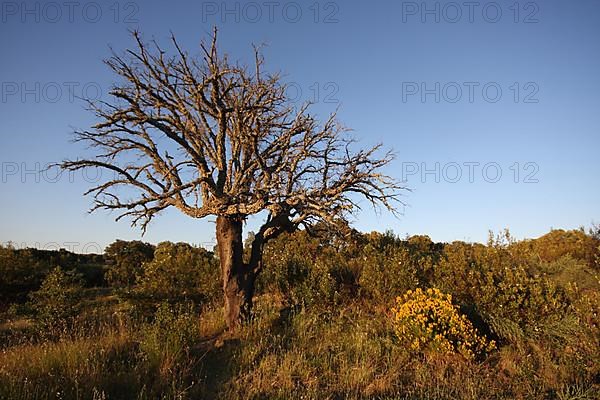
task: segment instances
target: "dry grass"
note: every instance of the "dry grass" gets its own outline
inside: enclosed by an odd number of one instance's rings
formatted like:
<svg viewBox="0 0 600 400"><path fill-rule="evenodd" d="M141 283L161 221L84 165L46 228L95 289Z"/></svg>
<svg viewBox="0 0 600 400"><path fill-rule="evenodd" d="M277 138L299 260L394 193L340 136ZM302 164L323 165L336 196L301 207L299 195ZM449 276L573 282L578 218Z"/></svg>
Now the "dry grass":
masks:
<svg viewBox="0 0 600 400"><path fill-rule="evenodd" d="M66 338L35 344L25 344L4 349L0 355L0 399L144 399L148 398L199 399L460 399L532 398L591 399L599 394L591 382L569 382L568 372L543 357L544 351L530 346L528 354L521 349L505 346L484 362L469 361L459 356L427 354L416 357L397 344L387 313L364 302L352 303L334 310L315 307L309 310L282 308L275 297L267 296L257 300L257 315L254 321L235 334L225 333L221 310L217 306L202 311L199 325L200 339L183 357L167 365L150 365L139 346L140 328L131 322L107 324L95 337Z"/></svg>

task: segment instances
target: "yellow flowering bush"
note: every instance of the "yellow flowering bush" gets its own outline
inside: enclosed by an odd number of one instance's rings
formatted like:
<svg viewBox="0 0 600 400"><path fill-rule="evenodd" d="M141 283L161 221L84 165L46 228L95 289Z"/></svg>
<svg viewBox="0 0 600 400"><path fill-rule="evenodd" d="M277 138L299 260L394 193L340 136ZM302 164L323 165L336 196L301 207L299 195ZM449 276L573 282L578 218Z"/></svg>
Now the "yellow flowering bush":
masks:
<svg viewBox="0 0 600 400"><path fill-rule="evenodd" d="M396 307L392 308L394 318L393 322L396 335L414 351L432 350L443 353L458 353L467 358L471 359L478 355L491 351L495 348L495 343L478 334L469 320L459 312L458 308L452 304L452 296L434 288L424 291L418 288L414 291L410 290L396 299Z"/></svg>

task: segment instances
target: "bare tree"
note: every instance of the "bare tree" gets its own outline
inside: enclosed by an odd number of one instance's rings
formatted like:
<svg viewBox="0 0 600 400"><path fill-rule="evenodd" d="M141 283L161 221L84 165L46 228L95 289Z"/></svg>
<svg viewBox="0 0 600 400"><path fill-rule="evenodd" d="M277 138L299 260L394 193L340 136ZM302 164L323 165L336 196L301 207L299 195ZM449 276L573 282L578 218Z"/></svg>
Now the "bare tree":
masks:
<svg viewBox="0 0 600 400"><path fill-rule="evenodd" d="M323 124L308 113L309 104L296 107L286 98L286 87L278 74L263 73L263 58L258 48L254 48L255 59L251 68L231 62L217 51L217 33L215 29L210 43L201 45L201 55L195 58L181 49L176 39L172 36L173 55L169 56L156 42L147 43L134 31L135 48L120 55L114 52L105 62L122 80L109 92L114 102L90 101L89 106L100 121L90 129L75 132L75 141L84 141L99 152L94 158L62 162L61 168L72 171L87 168L99 168L111 171L114 177L85 192L94 196L92 211L102 209L118 211L117 220L127 216L145 232L149 222L167 207L174 207L194 219L216 215L216 236L223 283L226 322L231 329L250 315L255 280L262 267L262 252L266 243L280 234L321 222L334 223L356 209L358 198L366 199L375 207L383 207L393 211L402 186L380 170L393 159L389 152L378 158L379 146L355 152L351 148L354 142L332 114ZM249 257L244 260L242 234L245 218L266 210L266 221L254 236Z"/></svg>

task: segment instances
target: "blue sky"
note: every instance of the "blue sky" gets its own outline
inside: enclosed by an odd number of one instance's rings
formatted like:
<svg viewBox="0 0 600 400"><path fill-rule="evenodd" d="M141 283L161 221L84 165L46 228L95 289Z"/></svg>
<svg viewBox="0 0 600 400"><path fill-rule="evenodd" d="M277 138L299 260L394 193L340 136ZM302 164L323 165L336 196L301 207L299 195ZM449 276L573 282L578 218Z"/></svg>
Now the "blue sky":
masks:
<svg viewBox="0 0 600 400"><path fill-rule="evenodd" d="M92 199L81 196L95 176L42 174L34 172L49 163L84 154L82 146L68 142L73 128L86 128L95 120L71 94L105 97L114 78L101 61L109 55L109 45L119 51L133 45L127 30L139 28L146 38L166 43L171 30L192 53L215 24L220 30L220 47L234 59L251 62L251 43L263 43L268 69L281 71L296 90L297 101L313 99L315 112L322 117L339 107L339 117L365 145L381 142L398 156L386 172L406 182L413 192L405 192L402 218L365 211L358 213L353 225L363 231L392 229L399 234L426 234L438 241L486 241L488 231L509 228L516 238L540 236L551 228L575 228L600 220L599 158L600 140L600 3L594 0L519 2L475 2L471 9L462 2L303 1L241 2L152 1L60 2L2 2L0 25L2 88L0 103L0 242L46 248L65 247L80 251L98 251L117 238L140 239L140 231L104 212L87 215ZM193 220L172 209L154 220L143 240L155 243L164 240L205 243L214 241L214 219ZM256 219L248 221L248 229L256 229Z"/></svg>

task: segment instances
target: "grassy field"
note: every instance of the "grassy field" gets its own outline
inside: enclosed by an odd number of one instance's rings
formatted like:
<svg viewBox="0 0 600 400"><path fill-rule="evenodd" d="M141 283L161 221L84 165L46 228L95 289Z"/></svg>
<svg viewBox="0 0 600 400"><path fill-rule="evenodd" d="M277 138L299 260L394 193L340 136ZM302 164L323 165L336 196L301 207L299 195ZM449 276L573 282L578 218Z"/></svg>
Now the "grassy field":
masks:
<svg viewBox="0 0 600 400"><path fill-rule="evenodd" d="M5 310L0 328L0 399L478 399L598 399L600 366L598 312L600 295L596 254L587 252L587 245L598 245L587 233L572 243L565 232L559 237L542 238L535 242L493 243L483 246L455 243L442 247L378 235L365 237L355 248L329 249L301 235L294 240L282 240L271 248L270 269L260 281L252 322L235 332L225 330L219 297L206 295L198 301L142 296L138 286L79 288L75 303L63 298L61 304L78 312L42 321L39 295ZM495 347L468 357L458 350L455 324L444 313L461 315L480 337L493 342ZM453 297L443 312L431 296L408 303L401 295L417 287L437 288ZM433 329L444 324L433 340L413 325L422 317L426 327ZM68 293L74 287L60 276L53 282ZM407 319L393 308L410 303ZM420 342L416 348L406 343L408 335ZM42 288L48 300L49 285Z"/></svg>

